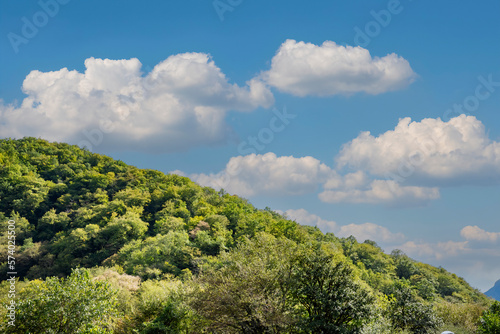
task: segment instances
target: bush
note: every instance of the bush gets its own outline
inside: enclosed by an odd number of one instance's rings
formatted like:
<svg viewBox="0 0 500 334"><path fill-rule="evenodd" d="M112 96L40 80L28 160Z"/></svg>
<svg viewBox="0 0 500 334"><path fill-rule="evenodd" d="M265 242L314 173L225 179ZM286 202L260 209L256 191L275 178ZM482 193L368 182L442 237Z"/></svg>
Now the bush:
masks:
<svg viewBox="0 0 500 334"><path fill-rule="evenodd" d="M437 314L443 321L447 328L460 328L468 333L475 333L480 318L485 308L479 304L471 303L452 303L445 301L436 304L436 310Z"/></svg>
<svg viewBox="0 0 500 334"><path fill-rule="evenodd" d="M75 269L67 279L61 279L54 277L48 278L44 281L33 281L28 284L22 300L18 302L15 323L15 327L8 328L10 333L24 334L29 333L69 333L73 334L84 333L110 333L111 319L117 315L116 306L116 292L110 288L108 283L101 281L93 281L87 270Z"/></svg>
<svg viewBox="0 0 500 334"><path fill-rule="evenodd" d="M479 333L488 334L500 334L500 302L496 301L489 307L489 309L484 312L482 317L480 321L479 329Z"/></svg>
<svg viewBox="0 0 500 334"><path fill-rule="evenodd" d="M387 311L387 315L391 320L394 329L408 330L412 333L419 334L424 334L431 333L439 327L442 321L437 316L432 306L424 303L419 300L415 291L411 289L411 288L406 280L394 282L393 290Z"/></svg>

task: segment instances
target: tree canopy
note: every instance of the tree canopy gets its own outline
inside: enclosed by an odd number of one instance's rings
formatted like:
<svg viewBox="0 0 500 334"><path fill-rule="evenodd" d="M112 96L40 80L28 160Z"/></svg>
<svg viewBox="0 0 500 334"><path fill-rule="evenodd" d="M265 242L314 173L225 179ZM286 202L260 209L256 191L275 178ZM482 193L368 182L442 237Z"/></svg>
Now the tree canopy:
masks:
<svg viewBox="0 0 500 334"><path fill-rule="evenodd" d="M399 250L387 254L373 241L358 242L354 237L339 238L330 233L324 235L317 227L303 226L268 208L258 209L243 198L196 184L186 177L130 166L120 161L63 143L50 143L41 139L25 138L20 140L0 139L0 220L5 228L0 232L1 272L7 273L7 221L16 221L16 269L19 280L20 317L26 325L42 320L63 334L78 323L90 331L129 333L131 328L140 333L350 333L409 331L413 333L426 333L437 328L441 322L465 327L452 313L462 309L466 320L478 327L480 314L490 303L486 297L459 277L442 269L415 261ZM64 308L58 318L46 310ZM85 296L101 309L95 309L82 300ZM28 305L36 305L37 312L27 313ZM9 289L5 277L0 289ZM153 303L147 301L152 295L159 298ZM490 311L482 319L493 319ZM4 293L0 301L7 303Z"/></svg>

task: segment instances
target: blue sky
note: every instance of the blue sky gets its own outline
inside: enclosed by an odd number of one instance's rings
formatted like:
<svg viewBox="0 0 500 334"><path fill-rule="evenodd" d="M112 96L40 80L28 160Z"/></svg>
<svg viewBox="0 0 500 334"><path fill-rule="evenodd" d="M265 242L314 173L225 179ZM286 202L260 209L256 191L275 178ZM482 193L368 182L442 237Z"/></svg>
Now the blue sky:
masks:
<svg viewBox="0 0 500 334"><path fill-rule="evenodd" d="M361 241L369 237L389 252L399 247L413 258L452 270L485 292L500 276L500 235L498 212L500 197L500 3L496 1L466 2L409 0L334 2L262 1L256 0L113 2L66 0L0 2L0 137L34 136L82 145L137 166L184 174L205 185L220 187L249 199L259 208L269 206L302 223L315 225L341 236L354 235Z"/></svg>

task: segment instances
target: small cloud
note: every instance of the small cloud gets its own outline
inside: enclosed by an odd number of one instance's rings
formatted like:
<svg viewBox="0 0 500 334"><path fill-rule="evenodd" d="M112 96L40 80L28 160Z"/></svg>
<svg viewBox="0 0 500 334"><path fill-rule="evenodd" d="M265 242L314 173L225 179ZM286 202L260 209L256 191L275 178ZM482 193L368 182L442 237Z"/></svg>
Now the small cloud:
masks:
<svg viewBox="0 0 500 334"><path fill-rule="evenodd" d="M341 226L337 234L341 237L347 237L352 235L360 242L367 240L371 240L380 243L388 243L392 244L402 242L405 238L404 234L400 233L393 233L388 229L382 226L376 224L370 223L366 223L362 224L352 224Z"/></svg>
<svg viewBox="0 0 500 334"><path fill-rule="evenodd" d="M263 155L257 154L253 154L242 156L232 157L227 164L224 170L215 174L195 174L189 175L193 180L201 185L208 186L218 189L222 188L231 193L246 197L257 195L299 195L315 191L321 184L331 177L332 171L329 167L314 158L309 156L297 158L290 156L276 156L276 154L270 152Z"/></svg>
<svg viewBox="0 0 500 334"><path fill-rule="evenodd" d="M188 177L188 175L182 171L180 170L172 170L174 171L170 171L169 174L173 174L185 177Z"/></svg>
<svg viewBox="0 0 500 334"><path fill-rule="evenodd" d="M488 232L482 229L477 226L467 226L462 229L460 233L463 238L467 240L476 241L497 242L495 241L500 240L500 232Z"/></svg>
<svg viewBox="0 0 500 334"><path fill-rule="evenodd" d="M288 218L297 222L300 224L305 225L317 227L324 233L333 232L335 233L337 230L337 223L334 221L329 221L322 218L314 214L310 213L304 209L299 209L295 210L291 209L284 212Z"/></svg>
<svg viewBox="0 0 500 334"><path fill-rule="evenodd" d="M289 39L282 44L271 62L270 70L262 73L261 77L270 85L284 92L303 97L308 95L319 96L328 96L340 94L347 95L359 92L363 92L374 95L390 91L398 90L406 87L415 80L416 76L407 61L393 53L380 58L371 56L368 50L361 47L341 46L332 41L326 41L320 46L311 43L299 42Z"/></svg>
<svg viewBox="0 0 500 334"><path fill-rule="evenodd" d="M385 204L389 206L420 206L440 197L439 188L434 188L411 186L403 186L392 180L374 180L365 185L355 182L346 184L338 184L337 190L327 189L318 195L320 200L327 203L358 203ZM332 188L331 181L325 185L325 188Z"/></svg>

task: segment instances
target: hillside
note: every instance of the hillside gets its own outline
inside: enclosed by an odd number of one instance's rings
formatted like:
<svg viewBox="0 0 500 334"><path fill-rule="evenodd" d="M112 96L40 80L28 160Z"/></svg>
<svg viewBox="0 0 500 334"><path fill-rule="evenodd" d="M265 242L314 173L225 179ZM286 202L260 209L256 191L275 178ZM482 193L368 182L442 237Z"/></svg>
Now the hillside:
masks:
<svg viewBox="0 0 500 334"><path fill-rule="evenodd" d="M32 280L69 276L75 267L93 268L90 273L95 277L106 278L122 296L120 309L125 315L116 326L134 326L144 331L160 321L166 329L164 311L167 304L180 314L179 327L187 321L205 327L207 332L242 332L248 325L257 333L280 331L268 329L277 326L286 332L299 331L325 317L304 299L308 292L301 289L311 281L313 273L321 281L348 286L353 283L353 299L362 301L344 321L353 333L363 326L372 326L368 320L384 316L393 328L426 333L392 317L404 301L412 304L416 313L407 317L428 317L429 328L436 328L443 322L465 328L467 319L477 319L488 302L484 295L469 286L465 280L445 270L412 260L399 250L386 255L374 241L357 242L355 238L338 238L332 234L324 234L316 228L300 225L269 209L259 210L243 198L197 185L188 178L135 167L73 146L31 138L18 140L0 140L0 217L4 225L1 247L2 274L7 272L7 220L14 220L16 227L16 270L20 279ZM172 285L194 293L197 303L175 307L162 302L144 311L144 295L156 289L172 292ZM224 315L212 313L221 305L239 305L249 313L241 320L229 309ZM248 300L240 305L232 298L230 302L216 293L230 293L233 282L234 293L249 290ZM277 299L269 291L282 296L284 304L275 305L269 301ZM135 288L126 288L120 282L126 279L134 283ZM229 314L227 329L217 320ZM456 319L449 315L451 311L464 313ZM244 287L231 280L236 277L245 282ZM332 299L330 291L325 298L325 305ZM219 292L221 284L228 289ZM344 328L340 322L335 328ZM346 278L335 283L334 279Z"/></svg>
<svg viewBox="0 0 500 334"><path fill-rule="evenodd" d="M499 281L498 279L492 288L485 292L485 296L486 295L498 301L500 301L500 279Z"/></svg>

